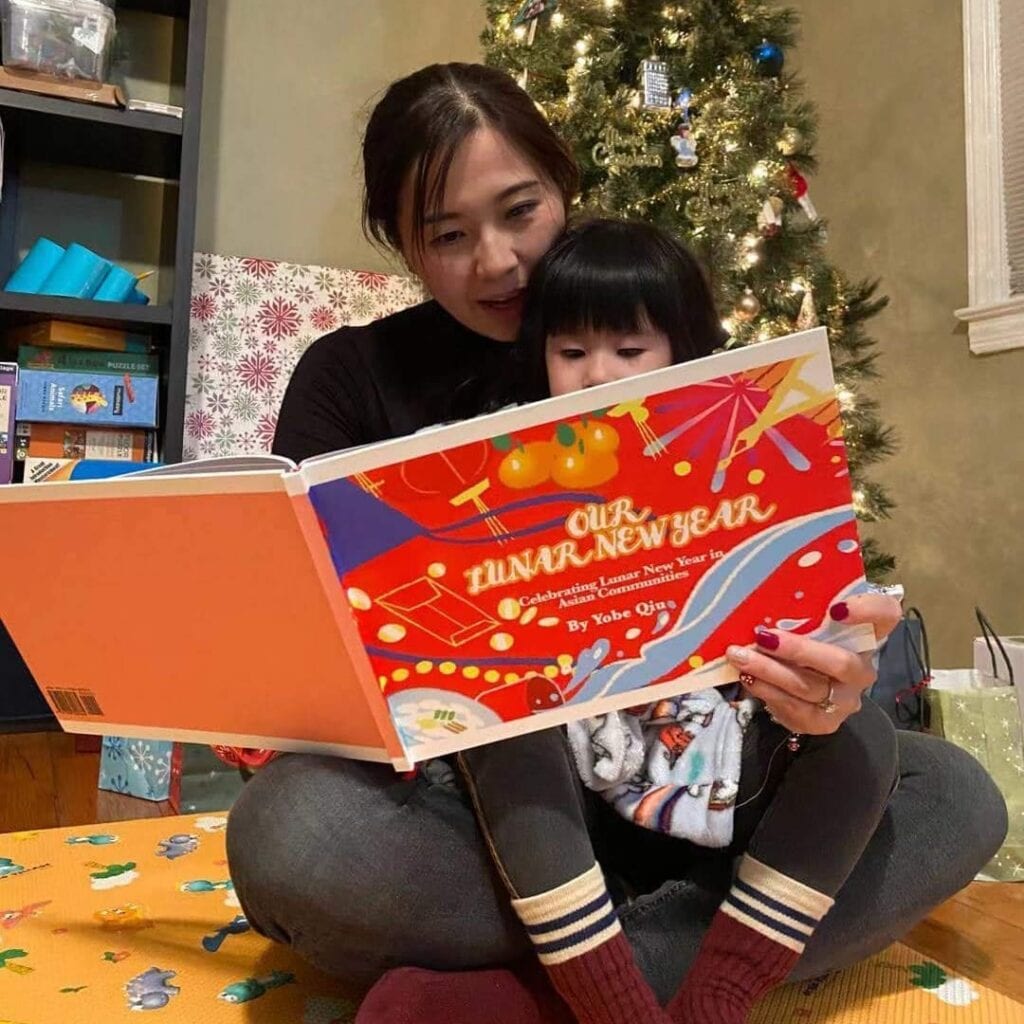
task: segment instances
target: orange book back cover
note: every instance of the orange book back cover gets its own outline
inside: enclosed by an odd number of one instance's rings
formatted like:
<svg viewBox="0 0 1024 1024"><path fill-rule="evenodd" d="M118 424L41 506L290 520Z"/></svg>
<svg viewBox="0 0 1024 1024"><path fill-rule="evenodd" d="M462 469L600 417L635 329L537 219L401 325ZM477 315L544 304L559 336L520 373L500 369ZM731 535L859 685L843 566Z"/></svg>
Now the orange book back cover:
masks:
<svg viewBox="0 0 1024 1024"><path fill-rule="evenodd" d="M362 648L346 649L342 595L332 595L329 557L319 552L306 497L287 494L283 472L230 474L177 480L156 478L1 489L0 512L4 536L20 539L7 553L0 579L0 614L53 710L68 731L153 737L290 750L319 751L386 762L401 755Z"/></svg>

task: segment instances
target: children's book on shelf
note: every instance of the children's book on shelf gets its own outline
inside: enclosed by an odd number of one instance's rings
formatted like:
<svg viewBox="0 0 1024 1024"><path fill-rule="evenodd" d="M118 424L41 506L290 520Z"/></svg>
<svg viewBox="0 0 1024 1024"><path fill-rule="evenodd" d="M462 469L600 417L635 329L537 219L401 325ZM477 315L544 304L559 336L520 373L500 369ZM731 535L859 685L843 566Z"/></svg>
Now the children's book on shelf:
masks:
<svg viewBox="0 0 1024 1024"><path fill-rule="evenodd" d="M19 417L29 422L112 424L122 427L155 428L158 420L159 360L156 354L96 351L70 348L51 348L23 345L18 349L19 379Z"/></svg>
<svg viewBox="0 0 1024 1024"><path fill-rule="evenodd" d="M15 457L15 426L18 372L18 364L7 362L0 362L0 485L8 483L12 480Z"/></svg>
<svg viewBox="0 0 1024 1024"><path fill-rule="evenodd" d="M85 458L78 459L68 458L47 458L29 457L24 460L23 475L23 484L33 484L63 481L100 479L119 476L141 471L140 464L132 461Z"/></svg>
<svg viewBox="0 0 1024 1024"><path fill-rule="evenodd" d="M19 421L15 427L15 458L21 460L32 458L72 460L91 459L154 463L158 461L157 435L155 431L82 427L65 424L31 423Z"/></svg>
<svg viewBox="0 0 1024 1024"><path fill-rule="evenodd" d="M865 585L826 332L818 329L545 401L294 464L273 455L189 463L105 481L54 483L0 490L5 533L19 539L8 550L0 614L60 721L70 731L318 752L392 763L398 768L483 743L736 680L724 656L728 644L752 642L754 627L769 625L865 651L875 648L872 630L831 622L827 608ZM129 600L161 631L111 630L109 614Z"/></svg>

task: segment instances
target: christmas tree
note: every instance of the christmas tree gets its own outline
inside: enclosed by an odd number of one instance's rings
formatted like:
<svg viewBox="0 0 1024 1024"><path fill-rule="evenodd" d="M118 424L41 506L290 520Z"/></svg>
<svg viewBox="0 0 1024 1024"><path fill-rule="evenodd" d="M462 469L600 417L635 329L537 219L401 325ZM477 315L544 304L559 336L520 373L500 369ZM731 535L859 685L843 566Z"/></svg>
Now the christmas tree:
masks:
<svg viewBox="0 0 1024 1024"><path fill-rule="evenodd" d="M888 515L892 505L881 487L866 477L867 468L893 451L892 432L880 422L876 405L859 387L876 374L873 342L864 323L886 305L874 281L850 282L826 257L826 226L812 203L806 175L814 171L815 113L796 79L784 70L786 49L794 44L796 15L758 0L689 0L685 4L632 0L486 0L488 24L483 37L486 60L516 77L575 151L582 169L581 212L647 220L670 230L698 252L708 268L730 346L757 342L821 324L828 327L858 517L868 523ZM895 561L867 540L863 550L869 576L878 579L893 567Z"/></svg>

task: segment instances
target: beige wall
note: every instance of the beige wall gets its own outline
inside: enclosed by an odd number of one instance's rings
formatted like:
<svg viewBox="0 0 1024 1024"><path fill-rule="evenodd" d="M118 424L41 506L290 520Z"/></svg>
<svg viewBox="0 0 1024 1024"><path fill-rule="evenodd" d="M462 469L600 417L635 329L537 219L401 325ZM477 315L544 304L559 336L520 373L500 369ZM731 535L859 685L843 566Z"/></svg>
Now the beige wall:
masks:
<svg viewBox="0 0 1024 1024"><path fill-rule="evenodd" d="M870 0L838 5L832 0L793 0L803 17L803 41L790 62L801 70L821 113L820 173L812 179L812 196L831 224L830 249L837 263L853 276L880 276L893 304L873 325L881 344L883 378L872 388L902 439L901 451L876 472L900 505L892 521L875 529L880 541L900 559L899 577L927 616L938 666L963 665L970 656L971 608L977 600L1005 630L1024 632L1024 481L1024 434L1015 411L1024 399L1024 350L975 358L951 311L966 304L966 250L960 5L944 0ZM391 79L432 60L475 59L482 16L478 0L330 0L289 5L276 0L219 0L211 5L198 215L198 249L352 267L381 268L387 264L362 238L358 226L358 142L367 104Z"/></svg>
<svg viewBox="0 0 1024 1024"><path fill-rule="evenodd" d="M899 505L892 520L874 532L900 560L898 576L926 616L938 667L969 664L973 604L980 603L1004 631L1024 632L1024 438L1018 411L1024 399L1024 349L977 358L969 354L965 330L955 320L952 310L967 305L961 5L947 0L866 0L838 5L834 0L792 0L803 17L803 37L794 61L821 113L820 172L811 183L813 200L830 222L830 249L836 263L854 276L880 276L892 306L874 321L874 335L880 340L882 380L871 387L902 440L900 452L876 472Z"/></svg>
<svg viewBox="0 0 1024 1024"><path fill-rule="evenodd" d="M479 35L483 25L482 3L472 0L308 0L298 3L275 0L218 0L210 4L197 219L197 249L222 253L263 256L299 262L371 269L386 268L386 260L363 240L359 224L359 140L370 103L390 81L432 61L479 60Z"/></svg>

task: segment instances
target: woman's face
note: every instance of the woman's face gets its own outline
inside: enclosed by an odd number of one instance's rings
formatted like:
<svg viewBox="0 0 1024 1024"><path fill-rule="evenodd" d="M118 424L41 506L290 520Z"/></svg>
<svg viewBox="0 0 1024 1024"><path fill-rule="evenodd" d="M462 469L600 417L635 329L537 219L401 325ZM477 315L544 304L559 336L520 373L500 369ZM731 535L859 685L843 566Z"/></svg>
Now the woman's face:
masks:
<svg viewBox="0 0 1024 1024"><path fill-rule="evenodd" d="M513 341L519 329L525 288L531 271L565 226L565 209L560 193L500 134L485 126L468 137L455 152L438 212L426 214L422 247L412 237L411 181L406 183L400 198L400 217L403 257L441 306L466 327L494 340Z"/></svg>

